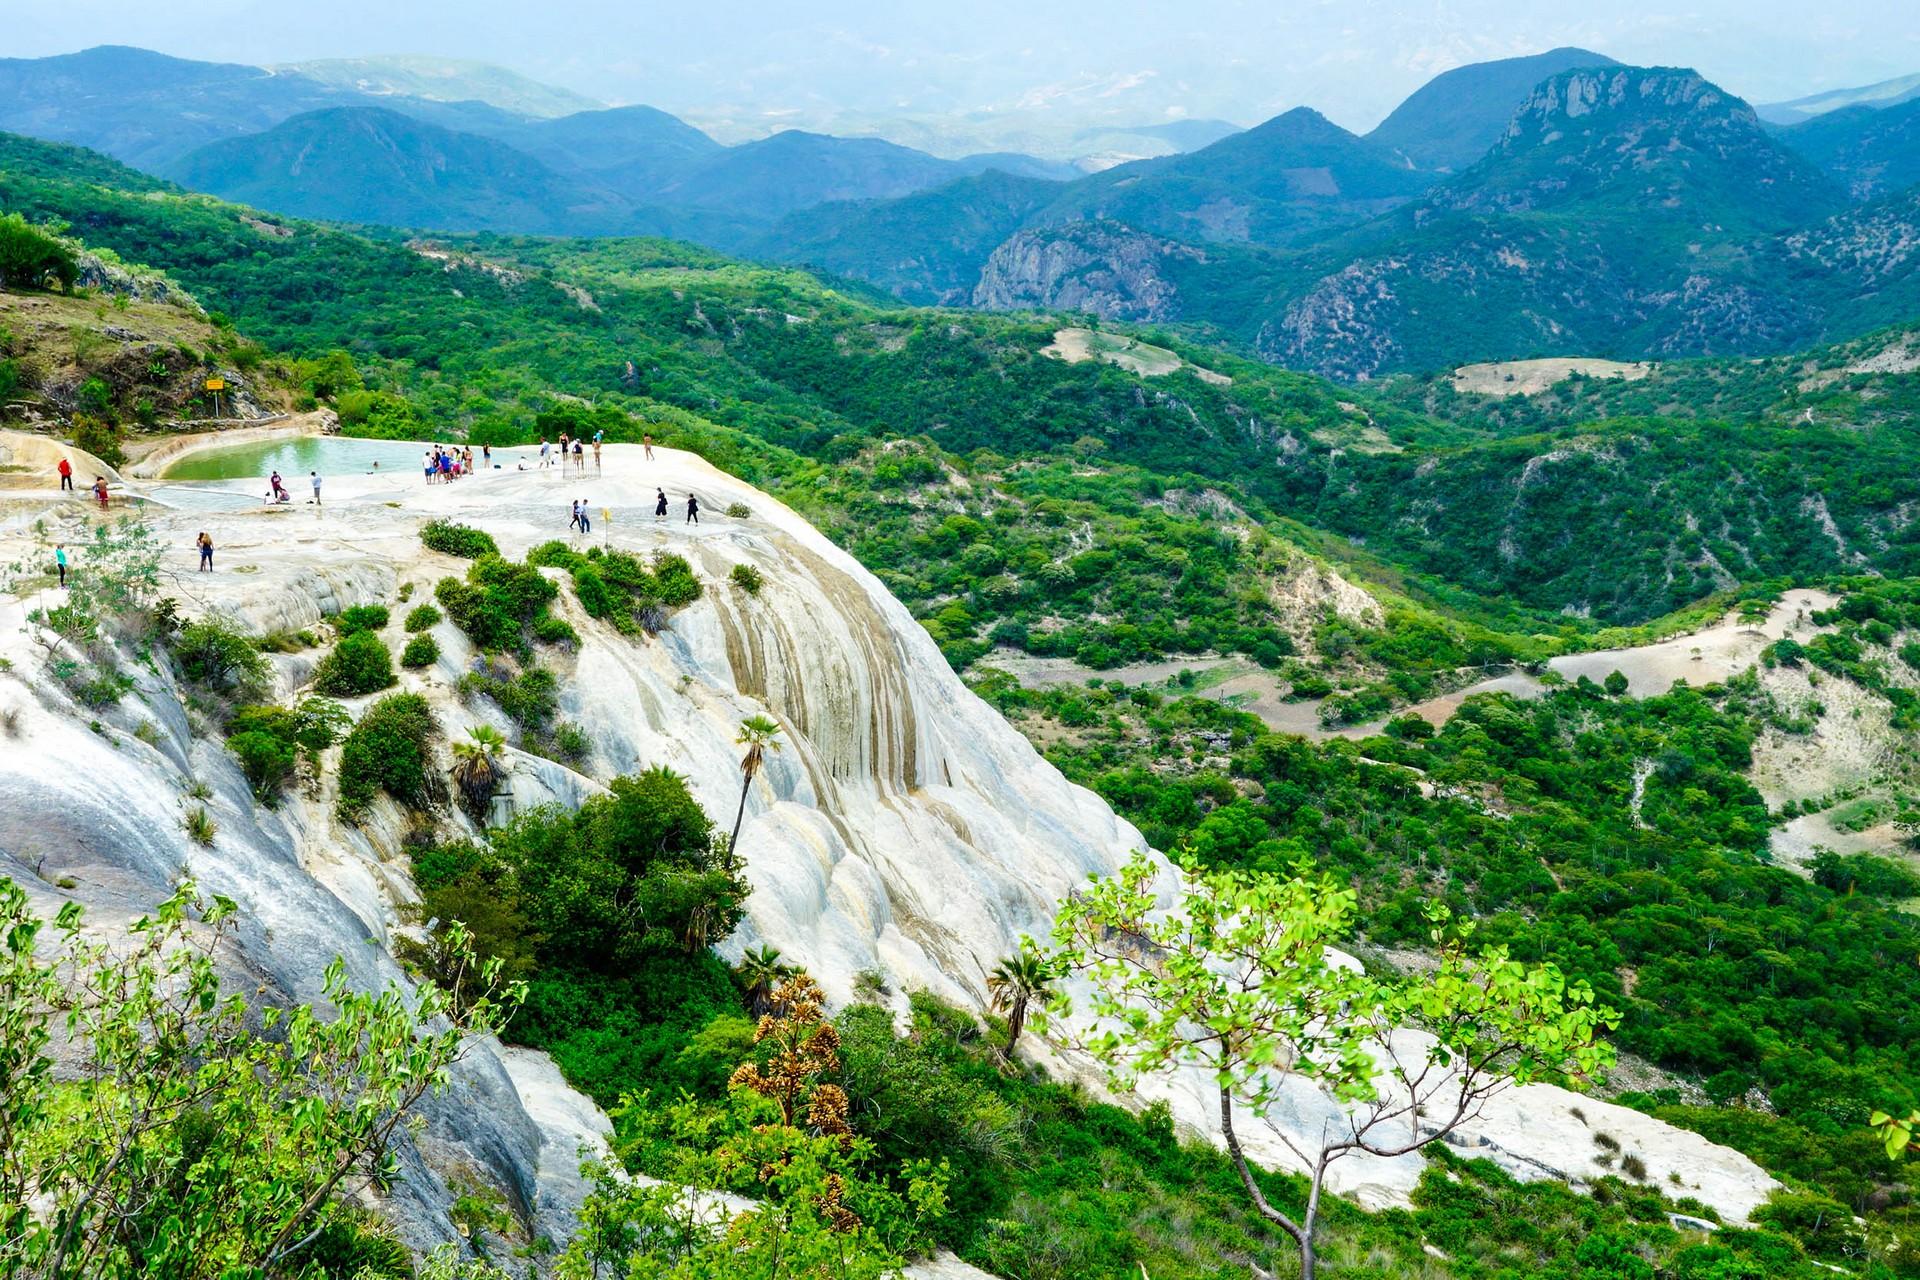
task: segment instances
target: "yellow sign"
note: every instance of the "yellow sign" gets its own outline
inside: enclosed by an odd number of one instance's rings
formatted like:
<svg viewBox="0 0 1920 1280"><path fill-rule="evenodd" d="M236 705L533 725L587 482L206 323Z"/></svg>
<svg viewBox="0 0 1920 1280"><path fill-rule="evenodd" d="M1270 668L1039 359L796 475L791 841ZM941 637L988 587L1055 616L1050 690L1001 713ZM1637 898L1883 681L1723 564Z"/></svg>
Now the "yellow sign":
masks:
<svg viewBox="0 0 1920 1280"><path fill-rule="evenodd" d="M224 379L216 377L211 377L205 380L205 390L215 392L226 390L226 384Z"/></svg>

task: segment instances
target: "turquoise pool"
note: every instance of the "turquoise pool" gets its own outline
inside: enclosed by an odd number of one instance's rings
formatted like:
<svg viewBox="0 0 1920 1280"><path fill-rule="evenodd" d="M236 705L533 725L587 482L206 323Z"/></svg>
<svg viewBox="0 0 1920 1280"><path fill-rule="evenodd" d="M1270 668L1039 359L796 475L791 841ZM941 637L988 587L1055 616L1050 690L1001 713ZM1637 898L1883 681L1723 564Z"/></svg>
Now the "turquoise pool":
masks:
<svg viewBox="0 0 1920 1280"><path fill-rule="evenodd" d="M417 442L360 439L332 436L301 436L250 442L200 451L185 456L166 468L161 478L168 481L259 480L264 493L266 476L278 470L290 489L299 489L294 480L304 478L309 471L318 470L323 477L393 470L418 473L422 451L431 446Z"/></svg>

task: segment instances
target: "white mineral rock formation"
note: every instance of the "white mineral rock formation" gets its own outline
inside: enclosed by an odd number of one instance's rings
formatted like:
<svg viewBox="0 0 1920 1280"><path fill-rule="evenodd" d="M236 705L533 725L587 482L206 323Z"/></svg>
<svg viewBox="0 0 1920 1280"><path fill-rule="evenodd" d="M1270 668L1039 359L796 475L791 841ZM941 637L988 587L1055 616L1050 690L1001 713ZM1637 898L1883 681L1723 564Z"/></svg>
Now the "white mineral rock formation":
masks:
<svg viewBox="0 0 1920 1280"><path fill-rule="evenodd" d="M512 557L549 538L569 539L568 503L584 497L596 518L591 540L639 552L674 551L688 558L707 590L655 639L628 639L584 616L566 590L558 607L584 638L578 655L547 660L561 678L561 715L584 729L592 750L577 772L532 756L515 756L514 803L575 802L612 776L657 763L682 773L708 812L729 820L739 797L738 722L760 712L780 722L783 742L751 789L740 846L755 891L728 954L765 942L812 973L836 1002L849 999L859 972L883 969L896 992L919 988L979 1008L986 972L1026 934L1043 934L1057 899L1091 875L1115 870L1141 836L1092 794L1069 783L952 674L930 637L872 575L783 505L687 453L611 445L602 475L536 469L532 451L497 451L501 469L446 485L424 486L418 473L327 474L324 506L199 510L150 505L142 512L177 555L164 588L188 616L221 611L260 631L309 626L346 605L392 602L405 582L417 601L466 564L422 549L418 527L439 515L485 528ZM58 599L47 587L26 600L0 599L0 709L23 707L17 738L0 739L0 872L24 880L45 905L71 895L107 922L136 912L162 894L181 868L240 903L247 921L236 959L285 998L312 998L327 959L341 953L364 982L396 975L387 947L412 890L400 844L408 816L384 800L362 830L335 824L330 793L259 811L216 735L197 734L170 680L142 670L136 694L94 719L44 674L45 655L21 630L26 609ZM580 1184L569 1158L594 1114L546 1063L484 1048L469 1056L414 1159L405 1226L422 1243L445 1229L436 1166L490 1169L528 1219L558 1229ZM1626 1110L1539 1085L1505 1094L1467 1137L1467 1145L1526 1176L1595 1174L1593 1132L1606 1132L1645 1161L1650 1179L1742 1218L1774 1184L1745 1157ZM460 632L442 623L438 666L401 675L401 686L428 695L449 737L484 718L452 689L472 652ZM1421 1161L1357 1158L1336 1167L1334 1185L1372 1205L1404 1203ZM1196 1073L1144 1084L1144 1097L1166 1096L1182 1124L1211 1133L1216 1122L1207 1081ZM192 845L181 829L185 790L196 778L210 786L219 834L211 850ZM51 535L74 543L92 512L84 502L44 497ZM1317 1130L1333 1105L1304 1084L1289 1093L1288 1123ZM0 564L31 551L25 519L0 519ZM154 485L170 502L191 503L199 487L252 496L262 484ZM275 658L283 697L306 680L313 654ZM193 537L203 528L216 540L216 574L193 573ZM756 597L728 582L734 565L752 564L766 583ZM1281 1146L1251 1133L1259 1157L1285 1166ZM703 523L683 523L687 493L699 495ZM655 522L655 486L665 489L672 514Z"/></svg>

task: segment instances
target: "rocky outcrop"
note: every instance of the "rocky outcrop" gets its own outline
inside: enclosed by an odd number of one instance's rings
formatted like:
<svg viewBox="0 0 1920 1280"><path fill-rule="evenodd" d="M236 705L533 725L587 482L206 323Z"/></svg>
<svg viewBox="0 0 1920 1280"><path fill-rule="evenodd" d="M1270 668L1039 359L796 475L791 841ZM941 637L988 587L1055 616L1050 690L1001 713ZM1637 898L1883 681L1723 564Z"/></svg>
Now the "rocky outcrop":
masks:
<svg viewBox="0 0 1920 1280"><path fill-rule="evenodd" d="M1023 231L1004 242L991 254L972 297L975 307L1006 310L1035 309L1083 311L1111 320L1162 321L1178 318L1181 307L1177 287L1167 274L1169 266L1178 262L1206 262L1204 251L1137 231L1118 223L1101 220Z"/></svg>
<svg viewBox="0 0 1920 1280"><path fill-rule="evenodd" d="M205 313L198 301L182 287L160 272L147 268L130 266L113 255L81 248L76 255L77 271L74 285L100 293L166 304L187 312L196 317L204 317Z"/></svg>

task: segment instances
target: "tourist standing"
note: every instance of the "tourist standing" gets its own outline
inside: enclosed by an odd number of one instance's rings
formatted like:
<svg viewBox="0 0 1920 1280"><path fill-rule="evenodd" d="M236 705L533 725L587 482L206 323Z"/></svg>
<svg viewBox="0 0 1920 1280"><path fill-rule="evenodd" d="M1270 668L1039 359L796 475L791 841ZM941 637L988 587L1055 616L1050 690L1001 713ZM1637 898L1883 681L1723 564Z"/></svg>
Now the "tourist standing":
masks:
<svg viewBox="0 0 1920 1280"><path fill-rule="evenodd" d="M322 478L318 475L317 470L311 470L310 479L314 505L318 507L321 503Z"/></svg>
<svg viewBox="0 0 1920 1280"><path fill-rule="evenodd" d="M581 499L578 504L578 520L580 532L584 534L590 534L591 530L590 511L590 506L586 499Z"/></svg>
<svg viewBox="0 0 1920 1280"><path fill-rule="evenodd" d="M655 510L656 520L663 519L668 513L668 502L663 489L657 488L657 501Z"/></svg>
<svg viewBox="0 0 1920 1280"><path fill-rule="evenodd" d="M699 523L699 503L696 496L689 492L686 504L686 523L690 524Z"/></svg>
<svg viewBox="0 0 1920 1280"><path fill-rule="evenodd" d="M601 443L597 434L593 444L593 456L596 474L601 473L601 463L602 459L601 450Z"/></svg>
<svg viewBox="0 0 1920 1280"><path fill-rule="evenodd" d="M570 510L570 518L569 525L570 529L578 529L581 518L580 502L575 500L571 503Z"/></svg>
<svg viewBox="0 0 1920 1280"><path fill-rule="evenodd" d="M652 442L650 433L643 433L643 456L646 461L652 461L654 457L652 447Z"/></svg>
<svg viewBox="0 0 1920 1280"><path fill-rule="evenodd" d="M65 491L72 491L74 487L72 476L72 466L70 460L63 455L58 462L57 469L60 480L60 490Z"/></svg>
<svg viewBox="0 0 1920 1280"><path fill-rule="evenodd" d="M66 586L67 570L68 566L67 555L63 544L56 544L54 555L59 581L59 585L63 590Z"/></svg>
<svg viewBox="0 0 1920 1280"><path fill-rule="evenodd" d="M211 572L213 568L213 558L214 544L208 532L202 530L195 541L199 554L199 562L198 571Z"/></svg>

